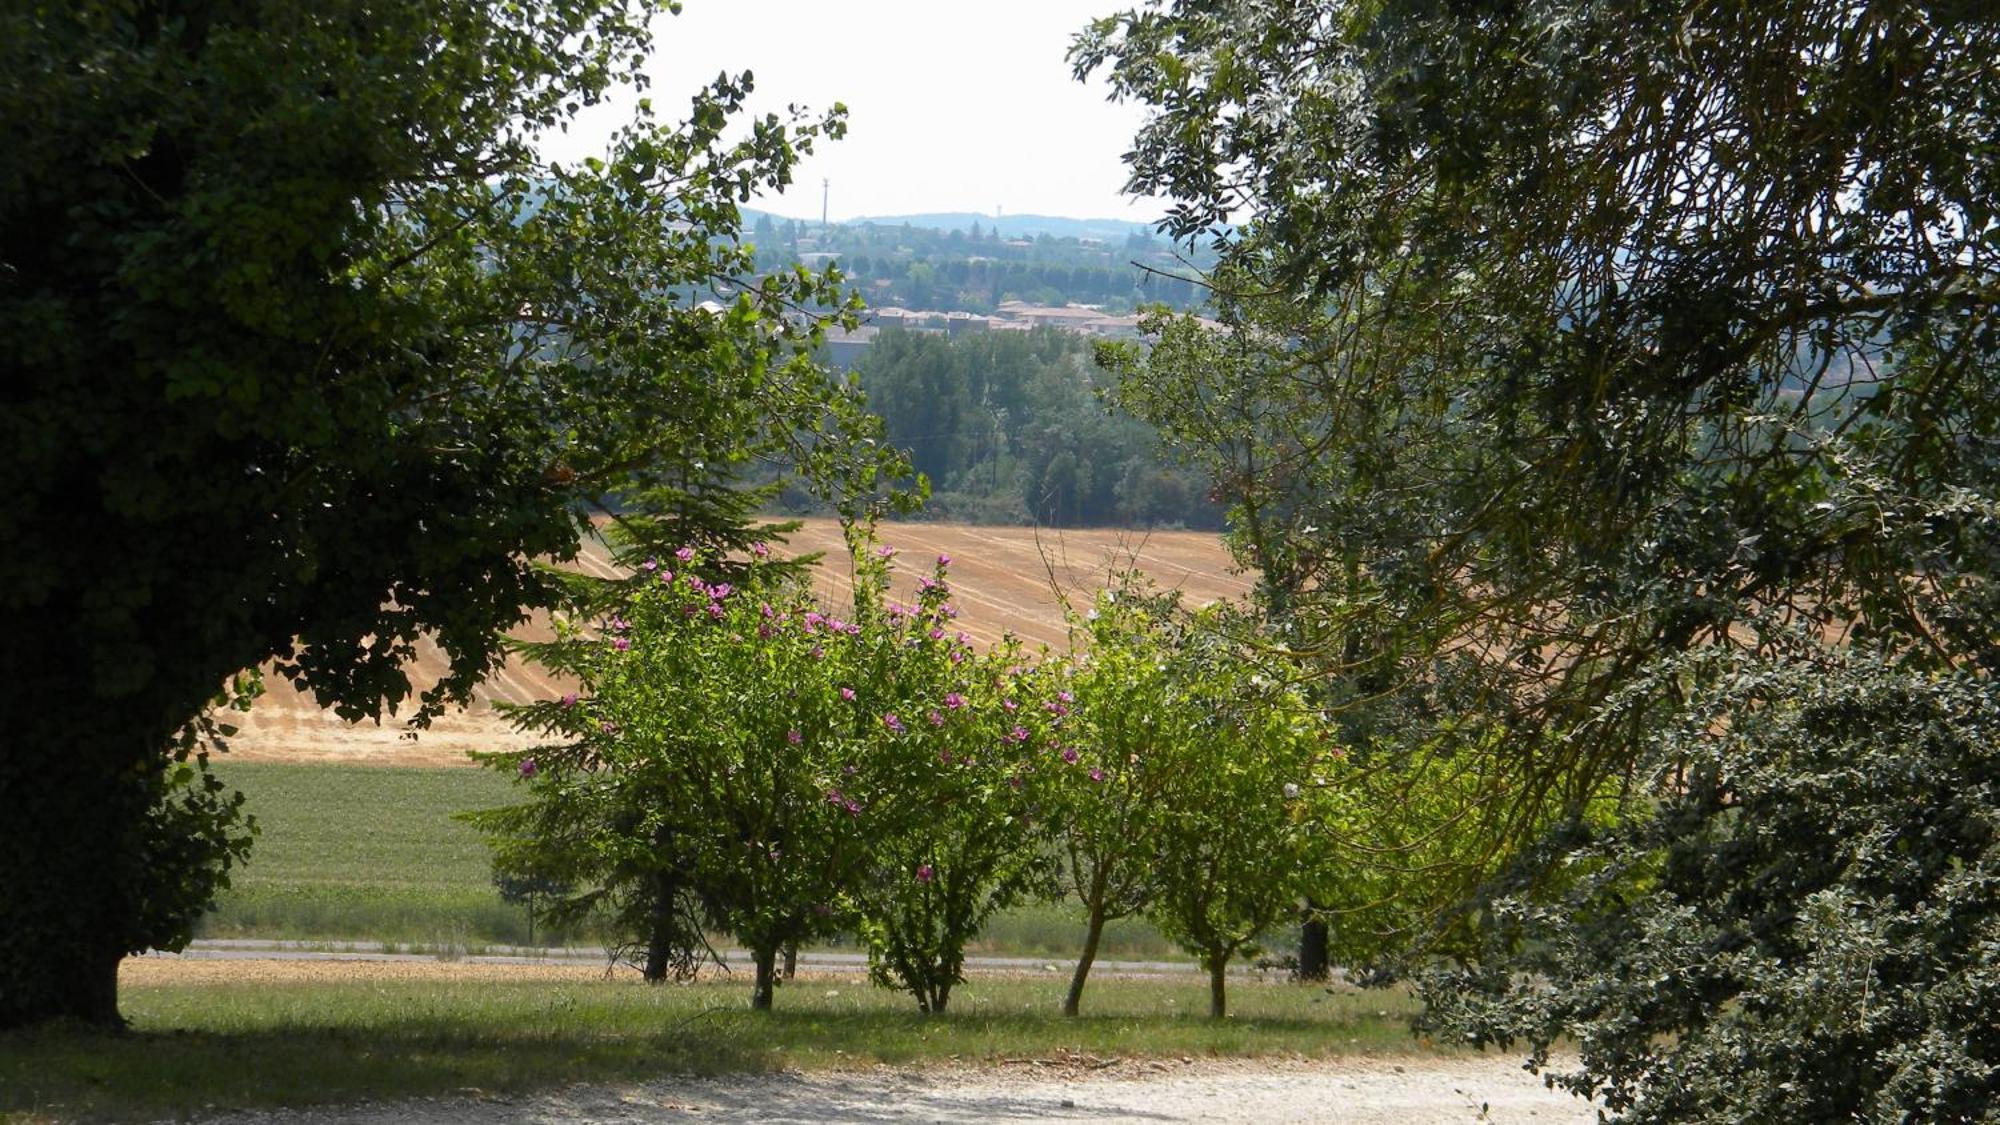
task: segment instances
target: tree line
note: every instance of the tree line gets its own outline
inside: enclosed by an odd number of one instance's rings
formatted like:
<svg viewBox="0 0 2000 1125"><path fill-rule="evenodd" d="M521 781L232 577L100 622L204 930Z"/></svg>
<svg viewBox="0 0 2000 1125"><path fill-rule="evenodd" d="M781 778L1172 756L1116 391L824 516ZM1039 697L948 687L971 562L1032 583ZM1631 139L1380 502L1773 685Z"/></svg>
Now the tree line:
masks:
<svg viewBox="0 0 2000 1125"><path fill-rule="evenodd" d="M1120 314L1151 303L1191 309L1206 299L1199 272L1213 257L1203 248L1179 247L1160 237L1135 232L1114 243L1042 234L1032 238L1006 239L974 222L969 228L950 230L870 223L814 224L762 215L746 233L761 271L786 270L807 255L835 255L843 275L874 305L989 313L1009 299L1047 305L1092 304Z"/></svg>
<svg viewBox="0 0 2000 1125"><path fill-rule="evenodd" d="M958 335L891 329L879 333L858 370L858 383L872 412L882 419L884 436L929 483L928 515L965 522L1070 527L1090 526L1219 528L1223 510L1208 499L1209 483L1200 472L1178 462L1165 448L1155 427L1101 399L1093 340L1057 329L1042 328L1027 332L999 331Z"/></svg>

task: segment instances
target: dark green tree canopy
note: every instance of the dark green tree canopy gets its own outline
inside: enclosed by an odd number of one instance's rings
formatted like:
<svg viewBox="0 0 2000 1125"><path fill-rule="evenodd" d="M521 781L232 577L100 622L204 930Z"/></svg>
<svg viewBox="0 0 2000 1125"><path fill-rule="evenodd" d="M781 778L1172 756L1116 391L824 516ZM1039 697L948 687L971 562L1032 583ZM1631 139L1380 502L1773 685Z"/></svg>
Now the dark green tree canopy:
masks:
<svg viewBox="0 0 2000 1125"><path fill-rule="evenodd" d="M1520 673L1504 693L1557 722L1575 719L1652 650L1759 640L1765 625L1801 618L1949 662L2000 666L1992 620L2000 231L1993 210L2000 176L1992 107L2000 97L2000 22L1977 4L1412 3L1263 5L1185 0L1102 19L1076 42L1078 72L1107 69L1116 92L1156 108L1131 153L1132 188L1175 197L1174 232L1222 240L1221 298L1274 354L1252 391L1310 422L1293 444L1318 450L1305 493L1344 498L1383 456L1412 450L1394 483L1426 497L1430 522L1355 520L1329 503L1295 550L1310 560L1368 545L1391 602L1446 640L1506 654Z"/></svg>
<svg viewBox="0 0 2000 1125"><path fill-rule="evenodd" d="M679 122L660 124L647 101L603 158L568 169L541 162L534 142L639 73L660 3L433 0L403 4L104 0L11 6L0 18L0 369L0 466L11 485L0 503L0 603L14 625L0 651L10 742L0 760L0 855L16 873L0 900L0 1026L62 1008L103 1017L35 967L67 918L95 928L76 955L98 961L160 939L123 925L151 872L129 841L169 743L232 674L267 660L347 717L371 716L411 695L402 665L419 635L437 640L452 672L422 695L426 712L459 697L501 657L499 633L556 590L531 560L574 553L585 507L640 488L702 484L753 456L790 456L829 482L863 427L853 396L805 359L827 315L847 305L829 277L799 273L751 284L736 205L788 180L799 153L843 128L842 117L739 120L751 76L717 78ZM106 862L52 860L37 837L104 837ZM13 816L52 789L64 794L33 817ZM873 488L871 463L851 474L855 488ZM718 296L725 312L698 309L696 295Z"/></svg>

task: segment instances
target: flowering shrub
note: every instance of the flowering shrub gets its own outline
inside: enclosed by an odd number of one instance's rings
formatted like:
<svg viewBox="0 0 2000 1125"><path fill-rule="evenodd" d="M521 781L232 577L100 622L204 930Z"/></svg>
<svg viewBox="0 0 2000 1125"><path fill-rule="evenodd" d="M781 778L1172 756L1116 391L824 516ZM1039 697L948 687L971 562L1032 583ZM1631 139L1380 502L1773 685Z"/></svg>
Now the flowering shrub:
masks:
<svg viewBox="0 0 2000 1125"><path fill-rule="evenodd" d="M771 1005L776 954L783 946L830 935L838 922L841 890L852 881L866 845L870 803L858 766L871 737L849 686L854 628L819 613L801 584L766 581L759 552L738 584L704 579L704 557L688 548L650 569L619 609L601 620L596 641L575 669L590 690L558 700L550 720L573 741L507 758L537 805L575 823L581 848L593 858L597 894L613 893L627 875L657 892L669 883L681 893L680 906L733 933L752 954L756 967L753 1006ZM528 846L543 853L555 843L543 834Z"/></svg>
<svg viewBox="0 0 2000 1125"><path fill-rule="evenodd" d="M864 599L857 610L864 624L856 643L858 707L880 717L865 768L882 807L870 834L871 870L853 896L856 930L869 951L875 981L911 992L924 1012L942 1012L962 974L964 948L992 914L1046 884L1046 868L1037 839L1036 806L1060 728L1060 719L1041 709L1041 673L1020 666L1019 647L1010 643L981 655L955 627L947 577L949 558L939 557L914 607L878 601L887 578L885 555L857 550Z"/></svg>

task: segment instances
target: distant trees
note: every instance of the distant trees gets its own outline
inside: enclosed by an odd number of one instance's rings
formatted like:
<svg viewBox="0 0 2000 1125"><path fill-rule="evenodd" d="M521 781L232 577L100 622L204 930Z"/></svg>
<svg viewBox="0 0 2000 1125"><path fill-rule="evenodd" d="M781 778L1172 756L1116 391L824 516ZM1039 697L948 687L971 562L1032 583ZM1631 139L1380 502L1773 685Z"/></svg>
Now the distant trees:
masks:
<svg viewBox="0 0 2000 1125"><path fill-rule="evenodd" d="M1097 399L1091 341L1053 328L1026 332L988 332L959 336L890 330L879 334L861 368L860 380L871 408L883 418L888 442L908 452L915 469L931 478L932 511L950 518L1009 523L1033 521L1057 526L1219 526L1220 509L1206 499L1207 486L1198 473L1168 457L1151 425L1112 411Z"/></svg>
<svg viewBox="0 0 2000 1125"><path fill-rule="evenodd" d="M1178 253L1165 240L1134 232L1119 244L1099 246L1071 237L1043 237L1017 245L973 224L973 230L849 224L804 228L789 219L781 222L760 214L746 233L755 246L757 269L768 272L786 269L802 252L838 254L843 267L872 283L869 288L871 304L987 312L1008 298L1051 304L1098 304L1121 314L1147 303L1191 310L1206 301L1207 290L1192 280L1198 268L1213 261L1205 248L1182 248ZM920 263L928 270L913 272Z"/></svg>

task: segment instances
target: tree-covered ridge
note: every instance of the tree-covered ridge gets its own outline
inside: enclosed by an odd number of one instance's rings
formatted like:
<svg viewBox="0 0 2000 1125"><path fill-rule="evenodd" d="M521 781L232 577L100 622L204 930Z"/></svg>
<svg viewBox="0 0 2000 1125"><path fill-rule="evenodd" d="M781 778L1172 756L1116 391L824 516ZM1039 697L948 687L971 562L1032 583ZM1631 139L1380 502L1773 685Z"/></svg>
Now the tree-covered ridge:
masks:
<svg viewBox="0 0 2000 1125"><path fill-rule="evenodd" d="M884 420L886 441L909 454L913 466L931 482L930 515L959 521L1018 524L1220 527L1222 510L1208 499L1208 480L1169 458L1153 426L1101 404L1096 393L1102 374L1094 364L1092 340L1056 328L1027 331L995 331L958 336L893 329L879 333L857 373L870 408Z"/></svg>
<svg viewBox="0 0 2000 1125"><path fill-rule="evenodd" d="M826 225L763 214L750 223L744 237L755 247L759 271L781 270L800 262L813 267L835 262L871 305L990 312L1009 299L1044 305L1087 304L1126 314L1144 304L1164 303L1179 308L1195 308L1207 293L1193 280L1213 255L1179 246L1162 237L1134 230L1115 240L1043 234L1015 238L973 218L965 227L948 229L859 221Z"/></svg>

